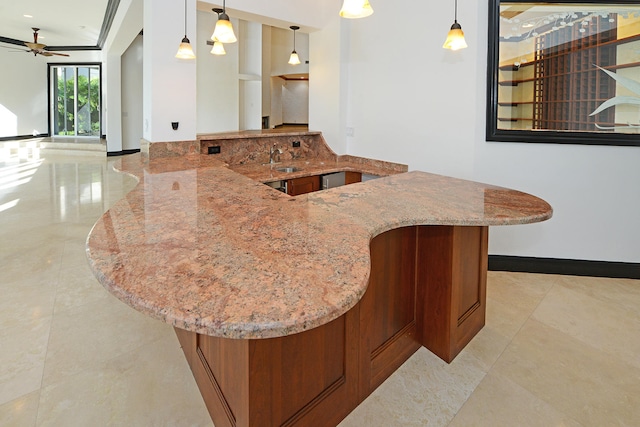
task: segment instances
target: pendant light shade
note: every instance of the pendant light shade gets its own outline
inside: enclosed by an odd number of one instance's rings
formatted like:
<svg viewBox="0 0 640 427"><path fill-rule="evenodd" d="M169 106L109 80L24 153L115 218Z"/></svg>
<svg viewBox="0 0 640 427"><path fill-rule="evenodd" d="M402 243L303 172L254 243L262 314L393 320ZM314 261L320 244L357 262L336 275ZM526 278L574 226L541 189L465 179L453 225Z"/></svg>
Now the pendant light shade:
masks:
<svg viewBox="0 0 640 427"><path fill-rule="evenodd" d="M215 26L214 31L211 38L214 42L218 41L222 43L234 43L238 41L234 33L233 28L228 15L226 13L226 8L225 1L223 0L223 9L214 8L213 11L218 13L218 19Z"/></svg>
<svg viewBox="0 0 640 427"><path fill-rule="evenodd" d="M466 42L464 38L464 33L462 30L461 26L457 21L457 0L455 0L454 22L447 36L445 43L443 44L443 48L452 50L454 51L468 47Z"/></svg>
<svg viewBox="0 0 640 427"><path fill-rule="evenodd" d="M301 62L298 55L296 51L294 50L291 54L288 63L291 65L299 65Z"/></svg>
<svg viewBox="0 0 640 427"><path fill-rule="evenodd" d="M185 35L181 42L179 46L178 52L176 53L175 57L179 59L194 59L196 58L189 40L186 35L187 29L186 31L187 23L187 0L185 0Z"/></svg>
<svg viewBox="0 0 640 427"><path fill-rule="evenodd" d="M214 32L211 38L214 42L217 41L224 43L233 43L238 41L234 33L232 25L227 15L222 14L217 22L215 27Z"/></svg>
<svg viewBox="0 0 640 427"><path fill-rule="evenodd" d="M181 59L195 59L196 57L194 53L191 45L189 39L185 36L182 40L177 53L176 53L175 57Z"/></svg>
<svg viewBox="0 0 640 427"><path fill-rule="evenodd" d="M220 41L215 41L211 50L210 53L216 55L226 55L226 51L225 51L223 43L219 42Z"/></svg>
<svg viewBox="0 0 640 427"><path fill-rule="evenodd" d="M369 16L374 12L368 0L344 0L343 5L339 13L340 17L352 19L361 18Z"/></svg>
<svg viewBox="0 0 640 427"><path fill-rule="evenodd" d="M299 28L299 26L291 26L289 27L293 30L294 36L294 45L293 50L290 56L290 58L288 62L290 65L299 65L301 62L298 55L296 51L296 42L295 44L296 38L295 33Z"/></svg>
<svg viewBox="0 0 640 427"><path fill-rule="evenodd" d="M455 51L461 49L468 47L464 38L464 33L462 30L460 25L456 22L454 22L447 36L447 38L442 48L453 50Z"/></svg>

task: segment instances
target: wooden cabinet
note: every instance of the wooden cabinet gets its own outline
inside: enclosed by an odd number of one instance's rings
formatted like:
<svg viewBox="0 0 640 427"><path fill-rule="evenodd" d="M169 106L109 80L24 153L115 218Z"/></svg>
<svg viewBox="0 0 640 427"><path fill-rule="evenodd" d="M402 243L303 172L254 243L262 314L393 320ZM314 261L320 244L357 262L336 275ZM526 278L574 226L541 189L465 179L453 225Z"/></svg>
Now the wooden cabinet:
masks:
<svg viewBox="0 0 640 427"><path fill-rule="evenodd" d="M417 267L418 295L419 304L422 308L418 321L419 338L422 345L447 362L451 362L455 357L482 328L485 324L486 300L486 276L488 257L488 227L425 226L418 229L418 244L417 257L420 260Z"/></svg>
<svg viewBox="0 0 640 427"><path fill-rule="evenodd" d="M291 196L295 196L321 190L322 175L317 175L315 176L310 176L291 179L287 180L287 193ZM361 182L362 178L362 174L359 172L345 171L345 185Z"/></svg>
<svg viewBox="0 0 640 427"><path fill-rule="evenodd" d="M417 316L416 305L417 283L415 279L417 240L417 227L406 227L388 231L374 238L371 243L371 272L367 290L360 302L360 336L359 387L362 400L372 392L416 351L421 347L417 337Z"/></svg>
<svg viewBox="0 0 640 427"><path fill-rule="evenodd" d="M240 340L206 336L175 328L176 332L207 407L216 426L335 426L370 394L422 345L449 363L484 325L487 258L487 227L443 226L415 226L391 230L374 238L371 243L371 272L368 288L359 303L346 313L328 324L300 333L278 338Z"/></svg>
<svg viewBox="0 0 640 427"><path fill-rule="evenodd" d="M360 172L346 171L345 174L345 185L361 182L362 180L362 173Z"/></svg>
<svg viewBox="0 0 640 427"><path fill-rule="evenodd" d="M357 328L358 312L356 308L328 324L302 333L271 339L241 340L213 337L175 329L211 417L216 427L291 426L335 426L359 404L357 385Z"/></svg>
<svg viewBox="0 0 640 427"><path fill-rule="evenodd" d="M488 227L438 226L420 226L394 229L375 237L371 243L371 274L368 288L360 303L360 347L359 380L362 400L372 392L416 351L423 346L447 362L451 362L485 324Z"/></svg>
<svg viewBox="0 0 640 427"><path fill-rule="evenodd" d="M312 192L320 190L320 176L306 176L308 177L303 177L291 179L287 180L287 193L291 196L295 196Z"/></svg>

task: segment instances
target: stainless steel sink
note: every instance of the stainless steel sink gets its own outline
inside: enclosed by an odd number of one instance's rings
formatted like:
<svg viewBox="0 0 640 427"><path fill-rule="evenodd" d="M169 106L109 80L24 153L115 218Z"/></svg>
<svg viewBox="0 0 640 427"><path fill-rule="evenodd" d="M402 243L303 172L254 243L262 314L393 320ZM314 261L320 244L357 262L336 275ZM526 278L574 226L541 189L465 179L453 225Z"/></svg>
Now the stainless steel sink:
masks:
<svg viewBox="0 0 640 427"><path fill-rule="evenodd" d="M303 169L295 167L289 166L287 167L283 167L275 169L279 172L289 173L296 172L301 170Z"/></svg>

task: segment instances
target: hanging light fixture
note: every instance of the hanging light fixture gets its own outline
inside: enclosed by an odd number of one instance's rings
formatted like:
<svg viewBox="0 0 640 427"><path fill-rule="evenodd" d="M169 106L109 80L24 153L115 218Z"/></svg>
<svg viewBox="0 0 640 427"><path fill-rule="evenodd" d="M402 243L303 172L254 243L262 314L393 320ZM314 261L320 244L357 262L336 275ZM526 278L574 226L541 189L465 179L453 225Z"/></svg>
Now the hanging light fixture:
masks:
<svg viewBox="0 0 640 427"><path fill-rule="evenodd" d="M216 55L226 55L226 52L223 43L219 42L220 41L215 41L211 50L210 53Z"/></svg>
<svg viewBox="0 0 640 427"><path fill-rule="evenodd" d="M223 8L221 12L218 12L218 19L216 23L214 31L211 38L214 42L218 41L222 43L233 43L238 41L234 33L232 25L226 12L225 0L223 0ZM212 9L215 11L217 9Z"/></svg>
<svg viewBox="0 0 640 427"><path fill-rule="evenodd" d="M457 0L455 0L454 22L447 36L447 38L442 48L453 50L455 51L461 49L468 47L464 38L464 34L462 30L461 26L457 21Z"/></svg>
<svg viewBox="0 0 640 427"><path fill-rule="evenodd" d="M185 0L185 12L184 16L185 20L185 35L180 44L178 51L175 56L176 58L183 59L194 59L196 58L189 40L186 35L187 31L187 0Z"/></svg>
<svg viewBox="0 0 640 427"><path fill-rule="evenodd" d="M296 41L295 32L301 27L297 26L291 26L289 27L293 30L294 36L294 47L289 59L288 63L291 65L299 65L301 62L298 55L296 51L296 46L295 39Z"/></svg>
<svg viewBox="0 0 640 427"><path fill-rule="evenodd" d="M225 51L223 43L219 41L214 41L212 42L208 42L208 44L212 44L213 46L210 52L211 54L216 55L226 55L226 51ZM219 16L223 11L223 9L219 8L213 8L212 10Z"/></svg>
<svg viewBox="0 0 640 427"><path fill-rule="evenodd" d="M350 19L361 18L369 16L374 12L368 0L344 0L343 5L339 13L341 17Z"/></svg>

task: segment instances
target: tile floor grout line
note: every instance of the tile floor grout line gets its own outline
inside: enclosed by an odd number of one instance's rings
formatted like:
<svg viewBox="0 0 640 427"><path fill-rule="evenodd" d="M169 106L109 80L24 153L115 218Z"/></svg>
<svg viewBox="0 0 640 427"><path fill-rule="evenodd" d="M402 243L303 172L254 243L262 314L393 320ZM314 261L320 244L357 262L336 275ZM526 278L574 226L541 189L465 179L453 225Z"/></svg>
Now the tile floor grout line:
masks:
<svg viewBox="0 0 640 427"><path fill-rule="evenodd" d="M67 243L64 237L61 239L62 247L59 257L57 276L55 286L54 296L51 308L50 317L51 315L51 324L50 322L44 357L42 372L40 379L40 386L38 389L38 400L36 409L35 426L38 426L38 420L40 417L40 408L42 396L42 391L44 383L44 378L46 370L52 332L54 324L56 301L58 300L59 287L62 274L64 253ZM64 232L65 238L68 228L68 224L65 223Z"/></svg>
<svg viewBox="0 0 640 427"><path fill-rule="evenodd" d="M553 283L543 295L519 328L513 335L513 336L509 338L507 343L497 356L488 367L482 378L474 388L472 392L462 404L458 409L447 425L448 427L453 422L455 418L465 405L471 397L478 387L491 372L496 364L507 350L514 340L518 335L524 326L531 318L531 317L537 308L555 285ZM487 286L491 286L489 282ZM486 326L486 320L485 322L485 328Z"/></svg>

